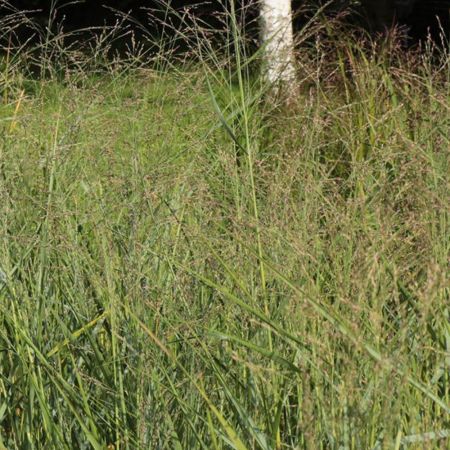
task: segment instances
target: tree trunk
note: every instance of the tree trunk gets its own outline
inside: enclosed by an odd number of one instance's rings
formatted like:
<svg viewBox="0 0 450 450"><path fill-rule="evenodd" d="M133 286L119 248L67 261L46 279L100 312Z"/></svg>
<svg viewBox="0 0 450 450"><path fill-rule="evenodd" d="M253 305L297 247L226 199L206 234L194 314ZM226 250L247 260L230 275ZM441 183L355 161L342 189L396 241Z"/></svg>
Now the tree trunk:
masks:
<svg viewBox="0 0 450 450"><path fill-rule="evenodd" d="M261 26L261 41L264 46L266 65L265 67L268 80L272 83L283 82L292 82L295 78L294 56L292 15L291 0L261 0L260 12Z"/></svg>

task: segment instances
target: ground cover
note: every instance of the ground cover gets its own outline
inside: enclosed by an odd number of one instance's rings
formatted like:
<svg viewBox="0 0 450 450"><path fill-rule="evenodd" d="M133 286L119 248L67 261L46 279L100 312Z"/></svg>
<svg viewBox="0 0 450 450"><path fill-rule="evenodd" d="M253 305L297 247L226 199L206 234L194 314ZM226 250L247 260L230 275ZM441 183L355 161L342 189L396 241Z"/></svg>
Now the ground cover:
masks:
<svg viewBox="0 0 450 450"><path fill-rule="evenodd" d="M350 36L342 43L318 41L299 55L300 91L283 100L268 97L265 82L247 72L245 55L204 55L196 63L160 64L131 60L54 69L49 63L44 74L29 73L24 62L2 64L2 104L0 108L0 447L23 449L247 448L308 449L447 448L449 436L449 314L448 259L450 241L448 220L449 106L450 94L448 53L403 54L393 41L370 44Z"/></svg>

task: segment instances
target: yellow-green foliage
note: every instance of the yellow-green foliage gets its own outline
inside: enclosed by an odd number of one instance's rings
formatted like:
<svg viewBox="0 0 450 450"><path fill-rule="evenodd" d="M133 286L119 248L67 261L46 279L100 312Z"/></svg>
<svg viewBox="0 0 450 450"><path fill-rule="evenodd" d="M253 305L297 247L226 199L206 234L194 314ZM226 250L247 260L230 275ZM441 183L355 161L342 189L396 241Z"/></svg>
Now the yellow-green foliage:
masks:
<svg viewBox="0 0 450 450"><path fill-rule="evenodd" d="M449 448L449 312L448 261L450 240L448 218L449 192L448 182L450 95L448 54L403 55L383 46L369 48L349 36L344 44L316 46L299 54L299 71L303 80L298 92L283 100L271 98L261 80L246 73L245 58L224 67L212 56L208 62L155 70L124 61L95 73L96 66L82 66L57 76L34 77L19 66L4 66L0 134L0 447L11 449L229 449L320 449ZM223 69L234 66L241 76Z"/></svg>

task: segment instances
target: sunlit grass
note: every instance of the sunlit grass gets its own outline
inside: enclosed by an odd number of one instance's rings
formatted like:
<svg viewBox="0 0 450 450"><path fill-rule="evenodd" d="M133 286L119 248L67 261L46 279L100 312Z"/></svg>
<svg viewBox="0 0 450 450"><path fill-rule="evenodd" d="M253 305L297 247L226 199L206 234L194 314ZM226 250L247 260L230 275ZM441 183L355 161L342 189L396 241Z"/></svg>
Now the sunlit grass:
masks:
<svg viewBox="0 0 450 450"><path fill-rule="evenodd" d="M350 36L340 43L323 39L299 55L299 71L303 82L295 96L278 100L268 95L267 85L245 67L246 53L212 55L199 46L200 62L156 70L135 60L98 67L91 61L62 75L60 71L35 77L18 61L2 65L0 127L0 447L22 449L248 448L303 449L447 448L450 434L448 257L450 242L448 219L449 105L450 94L448 54L402 55L391 42L375 49Z"/></svg>

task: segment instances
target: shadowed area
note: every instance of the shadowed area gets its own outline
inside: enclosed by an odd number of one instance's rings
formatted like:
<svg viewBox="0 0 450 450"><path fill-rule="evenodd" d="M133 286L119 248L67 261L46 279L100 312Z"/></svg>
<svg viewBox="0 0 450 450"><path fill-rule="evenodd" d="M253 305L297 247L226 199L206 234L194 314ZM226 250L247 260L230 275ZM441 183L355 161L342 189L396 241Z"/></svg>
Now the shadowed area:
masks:
<svg viewBox="0 0 450 450"><path fill-rule="evenodd" d="M137 25L136 21L146 28L146 33L159 36L163 29L167 31L162 22L167 21L176 28L180 27L181 18L189 22L189 17L203 22L213 28L224 27L218 16L228 7L229 1L181 0L172 0L168 2L161 0L107 0L103 1L91 0L60 1L50 0L25 0L9 1L1 0L0 5L0 15L11 14L12 10L26 12L26 15L44 26L62 24L67 31L83 28L106 26L113 26L127 14L131 17L127 24L137 37L142 36L142 27ZM293 0L293 12L298 14L297 27L301 27L318 7L326 3L325 13L334 13L349 8L354 12L346 18L351 23L358 23L373 31L381 31L395 24L406 27L413 42L423 39L430 35L437 41L441 41L442 34L448 36L450 32L450 0L337 0L331 3L320 0ZM257 0L240 0L236 2L238 8L245 8L248 24L257 16ZM33 34L28 27L20 27L17 31L23 40ZM254 25L249 31L256 37L258 28ZM124 42L130 39L128 35L121 38Z"/></svg>

